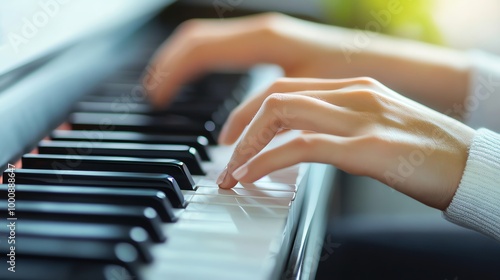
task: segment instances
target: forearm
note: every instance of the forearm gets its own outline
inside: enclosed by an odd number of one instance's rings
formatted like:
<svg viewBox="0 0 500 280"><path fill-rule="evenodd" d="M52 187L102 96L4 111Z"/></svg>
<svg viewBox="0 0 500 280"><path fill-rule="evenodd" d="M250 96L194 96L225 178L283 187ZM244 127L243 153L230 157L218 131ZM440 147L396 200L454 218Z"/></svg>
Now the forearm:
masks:
<svg viewBox="0 0 500 280"><path fill-rule="evenodd" d="M398 39L372 33L370 43L364 48L345 49L345 44L337 55L342 67L336 67L336 75L340 77L355 76L369 76L379 80L395 90L415 100L425 104L441 112L446 112L456 104L462 104L469 93L469 62L466 54L460 51L408 40ZM352 32L351 42L354 42L358 32Z"/></svg>

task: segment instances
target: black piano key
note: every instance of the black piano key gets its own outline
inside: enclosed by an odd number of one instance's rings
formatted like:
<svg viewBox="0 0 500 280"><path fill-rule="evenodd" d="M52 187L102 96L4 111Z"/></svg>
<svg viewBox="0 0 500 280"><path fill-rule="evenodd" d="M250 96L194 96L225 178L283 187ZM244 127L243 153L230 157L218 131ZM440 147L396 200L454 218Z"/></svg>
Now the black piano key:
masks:
<svg viewBox="0 0 500 280"><path fill-rule="evenodd" d="M145 114L149 114L153 115L152 110L153 112L152 106L148 104L132 103L123 103L107 102L103 102L81 101L76 104L73 108L74 112L80 112L103 113L122 113Z"/></svg>
<svg viewBox="0 0 500 280"><path fill-rule="evenodd" d="M113 81L109 81L93 92L90 92L89 94L82 97L81 101L98 102L108 102L113 104L113 108L121 110L119 112L124 112L121 111L124 107L119 104L123 104L122 103L131 105L135 104L139 105L150 106L150 103L145 89L142 85L138 84L138 80L134 79L133 80L118 82L120 83L114 83ZM124 77L122 77L115 77L120 79Z"/></svg>
<svg viewBox="0 0 500 280"><path fill-rule="evenodd" d="M156 144L165 144L186 145L195 148L199 154L202 160L210 160L207 149L208 141L205 137L201 136L177 135L163 135L145 134L132 132L112 131L97 131L75 130L56 130L51 133L51 139L59 141L75 141L98 142L113 142L120 143L124 142L129 143Z"/></svg>
<svg viewBox="0 0 500 280"><path fill-rule="evenodd" d="M146 91L145 93L144 88L140 83L140 79L141 73L134 71L120 71L119 73L113 74L113 76L108 77L107 81L94 91L89 93L90 96L109 96L119 98L126 96L127 97L131 97L133 96L137 98L131 101L135 102L140 101L146 98ZM114 77L122 81L116 82L112 81ZM120 101L119 99L115 101Z"/></svg>
<svg viewBox="0 0 500 280"><path fill-rule="evenodd" d="M145 206L153 208L164 222L173 222L177 219L173 213L172 206L164 193L160 191L152 189L143 189L139 190L133 189L106 188L90 187L64 186L50 186L28 185L21 184L16 186L16 198L26 201L68 202L83 203L98 203L114 205ZM0 196L8 197L8 188L5 184L0 186Z"/></svg>
<svg viewBox="0 0 500 280"><path fill-rule="evenodd" d="M233 98L240 102L245 92L249 76L245 73L227 72L211 73L202 77L196 81L182 88L175 98L174 102L181 100L215 100L222 101L229 98Z"/></svg>
<svg viewBox="0 0 500 280"><path fill-rule="evenodd" d="M58 170L26 169L17 169L15 172L16 180L16 184L50 185L61 186L87 186L98 187L117 188L136 189L140 190L149 189L154 189L165 193L173 207L178 208L184 207L186 203L183 195L179 187L174 178L166 174L146 173L118 172L92 171ZM4 172L3 180L5 185L8 181L8 174Z"/></svg>
<svg viewBox="0 0 500 280"><path fill-rule="evenodd" d="M143 74L143 70L147 67L147 60L141 57L134 58L135 61L128 62L126 66L107 77L106 78L106 89L109 84L114 85L120 85L124 84L127 85L131 85L135 87L144 87L141 83L141 78ZM145 54L140 54L143 56Z"/></svg>
<svg viewBox="0 0 500 280"><path fill-rule="evenodd" d="M79 155L100 156L116 156L127 157L148 158L171 159L178 160L186 164L190 172L195 175L205 175L201 165L201 160L196 150L191 147L183 145L169 145L151 144L129 143L114 143L110 142L106 143L98 142L84 142L84 143L72 141L50 141L44 140L39 142L38 151L41 154Z"/></svg>
<svg viewBox="0 0 500 280"><path fill-rule="evenodd" d="M161 228L161 221L158 215L154 209L149 207L125 206L118 206L102 204L93 204L54 202L22 201L16 201L15 216L19 221L23 219L30 220L53 221L75 222L74 221L87 223L110 224L141 227L145 229L153 241L158 242L164 242L166 238ZM4 218L9 218L9 211L0 211L0 217ZM0 209L7 209L7 201L0 203Z"/></svg>
<svg viewBox="0 0 500 280"><path fill-rule="evenodd" d="M135 114L140 114L152 116L158 116L171 114L185 116L207 121L212 119L212 114L219 109L220 104L214 102L212 103L203 102L193 103L174 103L167 107L166 108L158 109L153 108L150 104L130 103L125 103L107 102L103 101L99 102L81 101L74 106L74 112L91 113L104 113Z"/></svg>
<svg viewBox="0 0 500 280"><path fill-rule="evenodd" d="M157 173L170 175L175 179L181 189L186 190L194 190L194 182L190 173L185 164L177 160L167 159L148 159L121 157L96 156L61 155L55 154L27 154L22 157L22 166L26 169L47 169L70 170L105 171L134 172L147 173Z"/></svg>
<svg viewBox="0 0 500 280"><path fill-rule="evenodd" d="M133 97L129 95L121 96L115 96L109 95L111 96L93 95L86 95L81 98L82 101L95 102L113 102L119 104L123 102L134 102L134 103L147 105L151 102L150 101L146 99L142 100L138 100L138 98L133 98Z"/></svg>
<svg viewBox="0 0 500 280"><path fill-rule="evenodd" d="M16 267L15 273L7 270L7 268L0 270L0 279L11 280L72 280L121 280L129 279L140 280L133 272L122 266L110 264L88 261L59 259L55 260L48 260L43 257L25 257L15 259Z"/></svg>
<svg viewBox="0 0 500 280"><path fill-rule="evenodd" d="M156 134L175 134L203 136L207 138L210 144L216 144L220 127L218 127L212 120L201 122L184 116L174 115L166 115L159 117L137 114L127 114L95 113L74 113L70 115L69 122L74 130L102 130L104 125L108 130L121 131L129 131Z"/></svg>
<svg viewBox="0 0 500 280"><path fill-rule="evenodd" d="M18 270L31 270L30 266L20 266L24 260L41 260L59 262L77 262L85 267L98 264L103 265L116 265L124 268L130 273L132 277L138 275L137 271L141 264L138 253L134 247L126 243L121 243L115 244L106 242L86 240L68 240L40 237L32 237L16 236L16 243L15 248L16 262L21 263L16 266ZM5 242L0 242L0 251L2 255L10 253L10 245ZM38 276L30 279L44 279ZM16 279L14 278L1 278L4 279ZM17 271L11 274L13 275L17 274ZM49 270L51 267L44 267ZM72 274L77 271L71 271ZM62 278L53 278L57 280Z"/></svg>
<svg viewBox="0 0 500 280"><path fill-rule="evenodd" d="M128 243L135 247L142 261L146 263L152 262L153 258L149 249L152 244L147 232L141 227L120 226L116 225L90 224L71 222L37 221L35 220L17 220L16 225L17 229L16 233L16 237L22 236L29 237L41 237L54 238L66 240L89 240L113 243L113 244L124 243ZM0 236L8 236L11 230L7 227L0 227Z"/></svg>
<svg viewBox="0 0 500 280"><path fill-rule="evenodd" d="M213 113L211 116L211 120L217 125L215 126L221 127L223 126L230 114L237 106L239 102L234 101L236 100L230 99L226 99L220 107L215 111Z"/></svg>

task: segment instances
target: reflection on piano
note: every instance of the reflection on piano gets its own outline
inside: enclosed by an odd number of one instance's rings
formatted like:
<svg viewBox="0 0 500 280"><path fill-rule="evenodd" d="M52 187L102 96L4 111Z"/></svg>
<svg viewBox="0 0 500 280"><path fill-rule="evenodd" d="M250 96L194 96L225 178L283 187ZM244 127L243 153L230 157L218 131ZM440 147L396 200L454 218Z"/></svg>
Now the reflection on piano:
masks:
<svg viewBox="0 0 500 280"><path fill-rule="evenodd" d="M58 94L75 95L66 100L55 117L36 121L45 124L32 128L41 130L36 139L22 139L21 148L36 146L36 153L25 153L14 171L16 188L15 273L8 271L5 261L0 267L0 279L297 279L308 279L315 265L305 257L308 238L312 235L310 226L315 206L321 207L320 193L324 182L325 168L307 164L295 166L273 173L253 184L239 185L230 190L219 189L214 180L229 159L231 147L216 146L217 134L229 113L247 94L274 77L272 68L258 68L248 73L214 73L183 87L172 104L165 108L153 109L148 103L140 78L152 53L174 27L156 18L131 35L124 36L120 43L120 64L99 83L85 91L78 89L85 81L61 81ZM0 217L7 222L8 174L6 170L1 187ZM6 241L11 230L3 225L0 229L0 250L3 257L11 250ZM35 94L39 96L54 88L42 83ZM47 129L62 121L63 116L66 121L57 130ZM17 160L21 156L14 152L8 159ZM76 52L70 49L66 55ZM44 114L51 115L50 108Z"/></svg>

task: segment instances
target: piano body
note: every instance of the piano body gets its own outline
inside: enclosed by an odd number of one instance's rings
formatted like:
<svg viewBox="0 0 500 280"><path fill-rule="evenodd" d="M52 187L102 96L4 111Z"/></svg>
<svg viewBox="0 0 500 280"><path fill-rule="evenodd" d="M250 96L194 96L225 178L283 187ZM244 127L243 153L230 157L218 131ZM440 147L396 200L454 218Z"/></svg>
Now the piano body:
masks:
<svg viewBox="0 0 500 280"><path fill-rule="evenodd" d="M32 53L16 64L4 64L0 70L0 117L3 122L0 140L0 166L5 170L1 187L0 279L310 279L314 277L323 239L326 207L335 173L332 167L318 164L301 164L273 173L252 184L238 185L232 190L220 190L214 181L228 160L233 148L217 146L215 142L218 130L232 108L246 96L263 88L280 75L278 68L269 65L258 66L245 73L212 73L184 87L171 106L158 111L150 108L140 82L140 77L154 51L183 18L196 16L196 8L169 1L129 1L122 10L114 11L120 1L101 7L105 12L101 23L116 22L66 39L63 43ZM9 188L15 189L15 207L9 203ZM275 140L272 145L288 139L286 135ZM15 244L7 243L14 233ZM83 4L77 1L65 5ZM14 223L14 229L5 226Z"/></svg>

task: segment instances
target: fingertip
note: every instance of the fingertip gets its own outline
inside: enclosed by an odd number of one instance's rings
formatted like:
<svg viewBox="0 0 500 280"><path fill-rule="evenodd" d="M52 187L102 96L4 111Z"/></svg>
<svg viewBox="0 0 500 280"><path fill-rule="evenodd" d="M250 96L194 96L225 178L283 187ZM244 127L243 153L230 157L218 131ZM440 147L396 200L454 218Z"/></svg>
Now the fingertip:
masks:
<svg viewBox="0 0 500 280"><path fill-rule="evenodd" d="M144 70L141 76L142 76L141 80L142 80L143 87L149 92L149 91L153 91L161 87L163 80L167 76L161 74L160 72L154 69L159 69L157 65L151 64L153 65L148 65Z"/></svg>
<svg viewBox="0 0 500 280"><path fill-rule="evenodd" d="M232 186L228 184L223 184L219 185L219 188L224 189L229 189L233 187L234 187L234 185Z"/></svg>
<svg viewBox="0 0 500 280"><path fill-rule="evenodd" d="M143 77L142 81L142 85L145 91L147 97L151 104L155 106L160 103L158 91L158 86L152 87L151 84L152 79L151 75L147 74Z"/></svg>
<svg viewBox="0 0 500 280"><path fill-rule="evenodd" d="M149 91L150 85L152 82L152 76L148 73L147 73L143 75L142 80L142 84L144 88L148 91Z"/></svg>
<svg viewBox="0 0 500 280"><path fill-rule="evenodd" d="M165 70L154 70L159 68L156 66L148 66L144 74L142 79L142 83L148 98L153 107L157 109L162 108L169 103L176 90L176 86L169 75Z"/></svg>
<svg viewBox="0 0 500 280"><path fill-rule="evenodd" d="M152 106L156 109L163 108L168 101L165 96L162 95L155 91L149 91L148 94L148 98Z"/></svg>
<svg viewBox="0 0 500 280"><path fill-rule="evenodd" d="M170 103L174 95L173 92L174 92L174 88L170 86L164 85L166 86L159 86L152 89L146 89L147 95L148 98L151 104L155 109L159 109L163 108Z"/></svg>
<svg viewBox="0 0 500 280"><path fill-rule="evenodd" d="M231 178L230 177L232 176L227 176L225 180L222 183L218 184L221 189L229 189L234 187L237 183L237 181Z"/></svg>
<svg viewBox="0 0 500 280"><path fill-rule="evenodd" d="M229 173L228 167L227 165L218 177L216 181L216 183L220 188L224 189L228 189L234 187L237 182L234 181Z"/></svg>

